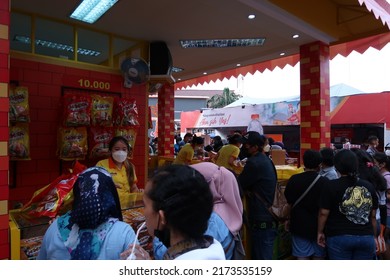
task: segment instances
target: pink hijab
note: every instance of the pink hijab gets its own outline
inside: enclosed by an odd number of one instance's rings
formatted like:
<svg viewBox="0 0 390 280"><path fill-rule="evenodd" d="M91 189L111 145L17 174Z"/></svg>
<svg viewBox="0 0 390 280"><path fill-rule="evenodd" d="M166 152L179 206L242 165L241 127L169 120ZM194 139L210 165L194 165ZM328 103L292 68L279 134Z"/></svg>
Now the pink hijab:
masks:
<svg viewBox="0 0 390 280"><path fill-rule="evenodd" d="M204 162L191 165L191 167L197 170L204 176L210 187L214 200L214 205L213 209L223 220L231 233L235 236L242 227L242 222L243 207L241 198L239 193L239 189L237 181L233 173L225 168L210 162Z"/></svg>

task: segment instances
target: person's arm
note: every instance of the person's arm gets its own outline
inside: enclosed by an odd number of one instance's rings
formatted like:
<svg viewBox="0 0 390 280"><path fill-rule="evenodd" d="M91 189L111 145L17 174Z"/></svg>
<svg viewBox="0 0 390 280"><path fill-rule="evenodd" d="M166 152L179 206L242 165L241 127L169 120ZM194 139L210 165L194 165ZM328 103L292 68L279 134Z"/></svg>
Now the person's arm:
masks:
<svg viewBox="0 0 390 280"><path fill-rule="evenodd" d="M326 243L325 240L325 236L324 231L325 225L329 215L330 210L328 209L320 208L318 218L318 223L317 238L317 242L319 246L325 247Z"/></svg>

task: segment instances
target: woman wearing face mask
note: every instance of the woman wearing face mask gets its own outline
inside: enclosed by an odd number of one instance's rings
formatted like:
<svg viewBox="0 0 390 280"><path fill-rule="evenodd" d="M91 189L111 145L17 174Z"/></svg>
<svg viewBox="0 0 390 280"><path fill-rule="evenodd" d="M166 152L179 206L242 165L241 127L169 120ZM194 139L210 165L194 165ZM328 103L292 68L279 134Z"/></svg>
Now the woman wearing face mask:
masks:
<svg viewBox="0 0 390 280"><path fill-rule="evenodd" d="M176 157L172 164L179 165L189 165L193 159L194 157L195 151L202 148L204 144L204 139L201 137L193 136L192 140L188 143L183 146L182 147Z"/></svg>
<svg viewBox="0 0 390 280"><path fill-rule="evenodd" d="M123 136L117 136L112 138L109 144L109 148L111 155L108 159L100 160L96 165L104 168L111 174L118 191L120 202L122 209L126 205L126 201L128 201L128 197L131 192L138 192L139 190L137 186L137 178L134 166L127 158L131 148L128 142Z"/></svg>

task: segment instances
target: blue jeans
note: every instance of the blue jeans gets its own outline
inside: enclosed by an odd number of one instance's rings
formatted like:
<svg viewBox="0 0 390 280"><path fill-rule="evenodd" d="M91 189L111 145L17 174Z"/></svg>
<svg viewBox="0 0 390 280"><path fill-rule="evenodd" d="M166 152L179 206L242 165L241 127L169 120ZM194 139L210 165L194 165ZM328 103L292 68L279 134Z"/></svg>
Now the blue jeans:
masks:
<svg viewBox="0 0 390 280"><path fill-rule="evenodd" d="M251 259L256 260L273 260L273 252L274 242L277 235L277 228L271 228L267 229L251 229Z"/></svg>
<svg viewBox="0 0 390 280"><path fill-rule="evenodd" d="M358 236L360 235L341 235L339 236L334 236L326 238L326 242L328 253L329 259L334 260L373 260L375 257L376 247L375 243L374 236L370 235Z"/></svg>

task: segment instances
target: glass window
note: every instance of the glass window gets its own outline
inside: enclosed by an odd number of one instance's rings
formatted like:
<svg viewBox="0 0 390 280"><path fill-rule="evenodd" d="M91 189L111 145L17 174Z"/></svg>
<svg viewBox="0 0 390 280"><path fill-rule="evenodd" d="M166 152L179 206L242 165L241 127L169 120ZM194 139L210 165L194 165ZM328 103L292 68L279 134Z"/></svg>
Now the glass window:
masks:
<svg viewBox="0 0 390 280"><path fill-rule="evenodd" d="M31 40L31 16L26 15L17 13L11 13L10 34L10 46L11 50L14 50L32 53Z"/></svg>
<svg viewBox="0 0 390 280"><path fill-rule="evenodd" d="M109 66L109 37L108 35L96 32L81 28L77 28L78 36L78 61L83 62L94 64Z"/></svg>
<svg viewBox="0 0 390 280"><path fill-rule="evenodd" d="M74 35L72 26L40 18L37 18L36 21L35 44L35 53L48 56L67 59L74 60Z"/></svg>

